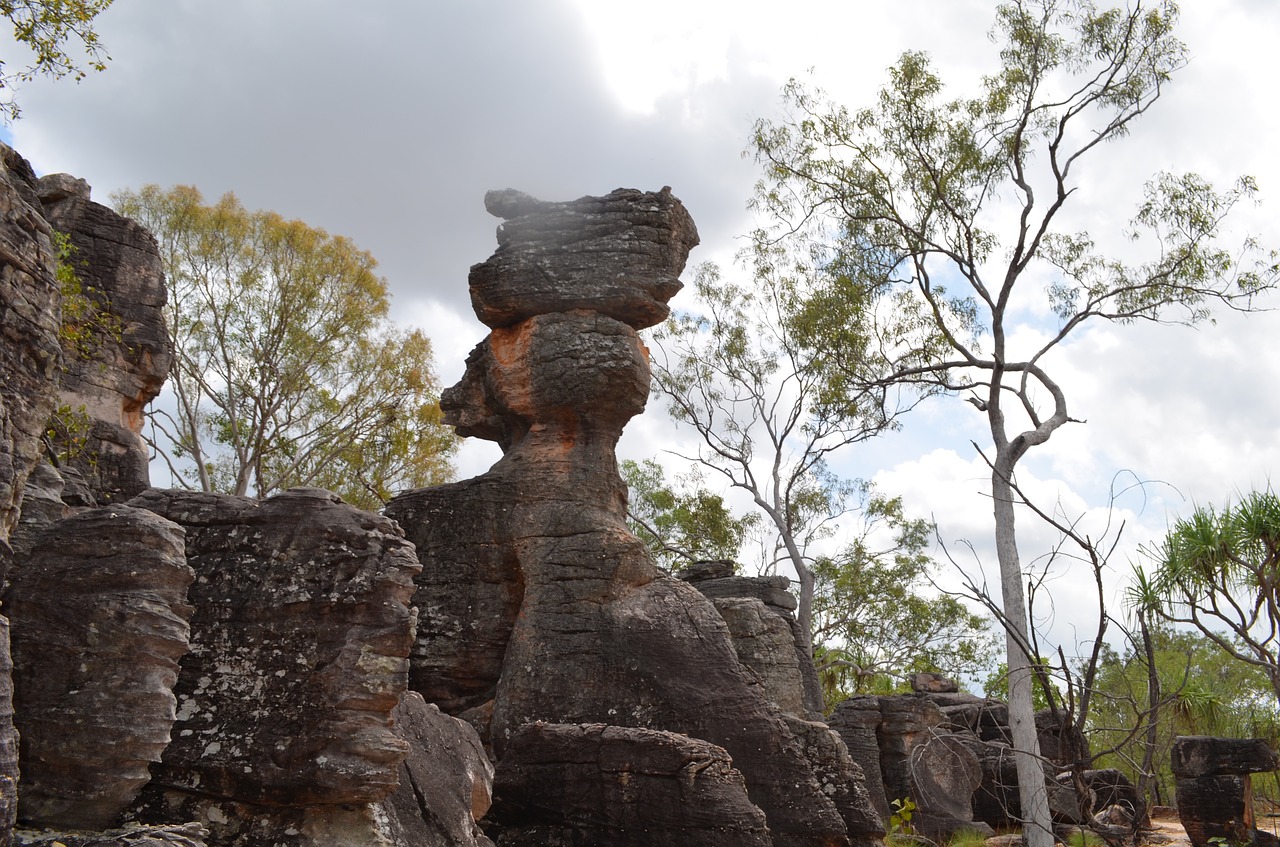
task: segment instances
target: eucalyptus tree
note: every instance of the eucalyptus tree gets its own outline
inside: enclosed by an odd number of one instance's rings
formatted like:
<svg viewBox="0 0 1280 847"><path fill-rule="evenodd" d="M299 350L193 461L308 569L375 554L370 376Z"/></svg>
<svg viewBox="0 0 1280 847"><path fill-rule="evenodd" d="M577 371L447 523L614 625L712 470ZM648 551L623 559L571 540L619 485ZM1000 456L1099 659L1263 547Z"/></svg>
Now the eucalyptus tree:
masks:
<svg viewBox="0 0 1280 847"><path fill-rule="evenodd" d="M666 400L672 417L698 434L696 452L672 452L707 471L710 478L747 494L772 544L767 543L760 569L769 572L784 564L796 572L799 588L797 619L813 650L816 543L833 536L842 517L855 505L863 486L832 473L828 460L834 452L892 427L901 409L894 405L891 389L875 386L859 390L832 390L836 383L817 350L800 343L793 323L809 291L812 269L802 256L763 246L750 257L751 283L726 279L713 264L698 267L693 286L702 311L678 313L653 332L654 393Z"/></svg>
<svg viewBox="0 0 1280 847"><path fill-rule="evenodd" d="M1259 294L1276 286L1276 257L1251 242L1229 249L1222 244L1224 217L1256 191L1248 177L1221 192L1195 174L1156 174L1129 226L1136 260L1107 254L1089 233L1067 227L1069 202L1087 189L1081 171L1153 106L1188 56L1174 32L1178 9L1172 2L1099 9L1086 0L1014 0L999 5L993 32L1001 63L972 96L949 97L927 54L903 53L873 105L852 111L831 101L823 92L794 81L785 88L788 117L757 122L752 147L764 169L755 204L775 224L758 235L763 242L797 241L825 251L825 286L810 302L805 345L825 350L829 369L849 386L911 386L922 392L966 396L987 418L994 523L1010 679L1010 719L1029 847L1049 847L1053 840L1033 718L1027 608L1015 523L1015 470L1021 458L1075 419L1046 358L1088 323L1145 321L1193 323L1207 319L1215 303L1247 310ZM1024 333L1031 346L1018 344L1019 310L1036 297L1052 308L1057 324L1046 334ZM855 329L876 341L849 349L843 342L855 320L869 320Z"/></svg>
<svg viewBox="0 0 1280 847"><path fill-rule="evenodd" d="M331 488L355 505L376 509L397 490L447 481L455 439L442 423L430 342L420 331L399 329L388 321L389 297L385 281L376 275L374 258L347 239L270 212L248 212L231 193L209 206L194 187L148 187L112 195L117 210L146 226L157 239L168 285L165 319L175 350L175 362L165 392L148 408L149 444L167 465L176 484L198 490L264 497L292 485Z"/></svg>
<svg viewBox="0 0 1280 847"><path fill-rule="evenodd" d="M29 50L28 64L15 69L11 56L0 60L0 94L6 95L0 102L0 119L10 123L21 115L13 93L18 86L42 76L58 79L70 76L77 81L84 78L89 71L103 71L109 58L95 28L96 18L112 4L111 0L0 0L0 12L12 25L14 42ZM70 49L78 41L85 58L79 59Z"/></svg>

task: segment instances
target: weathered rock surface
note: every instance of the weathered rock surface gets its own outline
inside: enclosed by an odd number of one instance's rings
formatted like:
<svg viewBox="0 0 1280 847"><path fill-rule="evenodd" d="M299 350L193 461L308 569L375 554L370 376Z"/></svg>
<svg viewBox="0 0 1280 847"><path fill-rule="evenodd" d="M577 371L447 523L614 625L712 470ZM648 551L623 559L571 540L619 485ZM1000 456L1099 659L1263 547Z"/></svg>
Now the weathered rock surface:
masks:
<svg viewBox="0 0 1280 847"><path fill-rule="evenodd" d="M831 799L845 823L852 844L856 847L880 847L887 818L880 815L868 792L867 781L863 768L851 756L840 735L823 722L806 720L794 715L784 714L783 718L792 734L801 745L823 793Z"/></svg>
<svg viewBox="0 0 1280 847"><path fill-rule="evenodd" d="M295 489L263 501L219 495L151 490L130 502L170 519L186 529L186 557L196 576L188 597L195 609L191 622L191 651L183 657L176 689L178 711L172 739L145 794L141 820L165 823L193 819L170 816L192 797L233 803L327 808L310 812L307 820L325 819L339 804L354 807L383 800L397 786L397 773L409 745L393 731L390 714L406 687L408 654L413 632L412 577L419 569L411 548L392 521L345 505L333 494L313 489ZM195 819L207 820L217 844L267 844L264 840L240 841L208 814ZM238 821L238 816L219 810L217 815Z"/></svg>
<svg viewBox="0 0 1280 847"><path fill-rule="evenodd" d="M56 256L51 240L51 231L35 191L36 177L28 162L9 146L0 143L0 573L7 572L11 561L9 539L17 523L24 485L43 448L41 438L46 422L56 406L57 380L62 358L60 334L62 290L55 276ZM17 805L18 739L12 720L7 621L0 617L0 628L5 636L0 642L0 847L10 845Z"/></svg>
<svg viewBox="0 0 1280 847"><path fill-rule="evenodd" d="M1258 843L1264 840L1257 831L1250 774L1280 769L1280 757L1261 739L1242 739L1184 736L1175 740L1171 756L1179 816L1193 847L1207 847L1211 843L1244 844Z"/></svg>
<svg viewBox="0 0 1280 847"><path fill-rule="evenodd" d="M495 787L498 799L492 819L499 832L498 847L533 847L537 845L609 845L615 847L766 847L771 844L764 814L749 801L743 779L724 750L700 740L668 732L594 724L574 725L537 723L525 725L512 736L498 768Z"/></svg>
<svg viewBox="0 0 1280 847"><path fill-rule="evenodd" d="M712 600L728 624L741 661L760 677L771 699L782 711L813 719L820 719L824 711L823 694L816 670L811 659L807 640L794 614L799 604L789 590L790 581L786 576L746 577L733 576L731 563L701 562L684 570L678 575ZM762 605L756 608L765 612L754 621L745 616L747 607L742 605L742 600L756 600Z"/></svg>
<svg viewBox="0 0 1280 847"><path fill-rule="evenodd" d="M544 202L510 189L486 194L486 209L506 221L498 229L499 250L488 260L472 267L469 279L472 302L479 319L491 328L511 326L537 315L585 308L638 328L656 325L670 314L665 303L682 287L678 278L698 237L693 220L668 188L653 194L623 188L603 197L585 197L565 203Z"/></svg>
<svg viewBox="0 0 1280 847"><path fill-rule="evenodd" d="M866 789L873 807L883 821L887 822L891 814L888 797L882 775L880 749L877 731L882 719L879 697L872 695L860 695L845 700L837 705L828 719L830 727L839 734L854 761L858 763L864 772Z"/></svg>
<svg viewBox="0 0 1280 847"><path fill-rule="evenodd" d="M660 321L693 237L692 221L669 193L624 192L571 204L543 204L519 194L490 195L489 206L507 218L496 257L473 271L471 282L476 313L494 329L469 358L465 378L441 397L447 420L465 434L499 441L505 455L487 474L449 488L450 507L434 506L437 495L411 492L389 503L387 514L401 523L425 563L417 604L444 624L427 624L415 650L414 683L474 718L492 711L489 737L502 769L512 741L528 724L601 724L681 733L727 749L778 845L847 845L844 822L819 786L803 750L737 658L725 624L705 597L682 582L661 575L625 523L626 488L617 474L614 448L625 422L643 409L650 384L646 353L633 327ZM472 603L499 611L485 626L484 651L464 655L445 646ZM450 598L448 585L474 566L492 585ZM458 528L413 517L432 513L462 516L470 541L449 540ZM446 655L444 666L417 658Z"/></svg>
<svg viewBox="0 0 1280 847"><path fill-rule="evenodd" d="M409 743L410 753L400 769L398 789L381 804L387 816L391 843L395 845L431 845L435 847L492 847L492 841L479 829L478 822L491 807L494 772L476 732L469 724L444 714L434 705L428 704L415 692L406 693L393 713L397 733Z"/></svg>
<svg viewBox="0 0 1280 847"><path fill-rule="evenodd" d="M103 313L108 329L94 334L91 357L83 359L72 350L64 350L66 369L61 382L61 402L76 410L82 406L92 422L83 452L69 462L84 475L99 504L132 498L149 486L148 451L141 437L143 408L159 393L173 363L171 345L162 313L167 294L156 240L140 225L91 200L88 184L62 173L41 178L35 186L50 225L69 236L73 251L70 258L85 294Z"/></svg>
<svg viewBox="0 0 1280 847"><path fill-rule="evenodd" d="M206 847L207 829L201 824L192 822L180 825L149 826L137 824L122 828L90 833L70 833L50 831L18 831L15 835L15 844L25 847L124 847Z"/></svg>
<svg viewBox="0 0 1280 847"><path fill-rule="evenodd" d="M187 652L191 610L185 599L194 575L185 560L182 528L150 512L118 505L85 511L52 524L36 535L28 554L18 560L4 603L11 617L16 721L21 734L20 758L22 773L19 813L24 822L54 827L97 829L113 825L149 779L149 765L160 760L175 719L174 687L180 658Z"/></svg>
<svg viewBox="0 0 1280 847"><path fill-rule="evenodd" d="M56 404L58 375L62 360L60 335L62 290L55 276L56 255L50 239L51 231L35 189L36 178L29 164L11 148L0 143L0 343L0 541L7 541L17 520L24 482L42 451L41 434Z"/></svg>
<svg viewBox="0 0 1280 847"><path fill-rule="evenodd" d="M801 662L796 652L793 634L785 620L769 611L762 601L754 598L720 598L712 602L728 627L739 661L754 673L764 688L766 698L780 711L796 715L806 715L809 711L804 700L804 684Z"/></svg>

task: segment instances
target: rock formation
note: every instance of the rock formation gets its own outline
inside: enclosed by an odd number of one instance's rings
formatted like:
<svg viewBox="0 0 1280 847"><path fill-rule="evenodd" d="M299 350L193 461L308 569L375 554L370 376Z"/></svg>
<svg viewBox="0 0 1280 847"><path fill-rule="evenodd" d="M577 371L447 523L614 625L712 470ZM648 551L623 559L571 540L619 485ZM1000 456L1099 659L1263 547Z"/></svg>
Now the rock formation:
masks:
<svg viewBox="0 0 1280 847"><path fill-rule="evenodd" d="M174 687L180 658L187 652L191 610L185 599L194 575L185 560L182 529L151 512L120 505L89 510L49 525L25 556L20 556L4 603L12 622L16 722L21 734L20 819L29 824L97 830L113 826L150 777L149 768L167 746L175 717Z"/></svg>
<svg viewBox="0 0 1280 847"><path fill-rule="evenodd" d="M1199 736L1184 736L1176 739L1172 751L1172 770L1176 780L1176 801L1180 818L1193 847L1207 847L1215 843L1231 845L1275 845L1275 836L1256 830L1251 774L1280 770L1280 756L1261 739L1234 739Z"/></svg>
<svg viewBox="0 0 1280 847"><path fill-rule="evenodd" d="M36 178L29 164L9 146L0 144L0 576L8 570L10 559L9 539L18 519L24 485L43 448L41 439L45 425L56 404L57 375L61 362L61 290L55 274L56 256L51 240L51 230L35 190ZM8 619L0 616L0 847L9 845L17 807L18 739L13 725Z"/></svg>
<svg viewBox="0 0 1280 847"><path fill-rule="evenodd" d="M614 447L623 425L644 407L650 383L646 352L635 331L662 320L697 232L682 205L665 189L657 194L625 190L569 203L544 203L517 192L490 192L488 210L505 219L494 258L471 269L471 295L477 314L493 331L470 355L463 380L442 396L447 419L460 433L498 441L505 455L487 474L461 483L401 495L386 508L418 549L424 567L415 601L422 613L410 674L414 689L478 724L499 759L499 806L507 753L533 743L526 727L540 722L569 727L537 735L537 745L596 743L605 737L580 725L601 725L688 735L727 750L753 804L762 809L774 845L871 844L882 834L878 822L849 835L837 809L818 784L804 751L756 681L738 661L725 624L707 599L688 585L661 574L625 525L625 487L617 473ZM637 773L661 773L670 751L669 736L640 734L626 742ZM625 843L671 844L657 836L645 842L638 831L657 828L674 812L635 805ZM522 799L554 808L561 801L550 777L534 782L512 778L543 794ZM593 843L613 843L600 834Z"/></svg>
<svg viewBox="0 0 1280 847"><path fill-rule="evenodd" d="M492 843L477 824L491 808L494 773L477 733L469 724L444 714L434 704L428 704L414 691L405 694L392 714L397 734L409 744L410 752L399 771L399 787L380 805L388 820L389 842L394 845L440 845L444 847L492 847Z"/></svg>
<svg viewBox="0 0 1280 847"><path fill-rule="evenodd" d="M410 747L392 728L391 713L405 690L413 617L409 602L418 563L396 527L387 519L343 505L334 494L312 489L294 489L263 501L220 495L151 490L129 502L184 527L186 559L196 575L191 588L191 650L183 657L175 690L178 708L173 737L140 800L139 819L152 823L207 822L214 844L265 845L288 829L344 832L354 845L360 832L373 844L370 805L384 800L398 786L397 772Z"/></svg>
<svg viewBox="0 0 1280 847"><path fill-rule="evenodd" d="M127 499L149 487L148 452L141 438L143 409L160 391L172 364L171 345L161 310L167 298L162 266L154 238L138 224L91 200L88 183L65 174L42 177L35 186L50 225L68 236L72 250L68 259L80 283L83 294L99 311L98 325L87 343L91 354L87 359L67 350L59 400L73 410L83 409L90 424L81 453L69 462L82 473L100 505Z"/></svg>

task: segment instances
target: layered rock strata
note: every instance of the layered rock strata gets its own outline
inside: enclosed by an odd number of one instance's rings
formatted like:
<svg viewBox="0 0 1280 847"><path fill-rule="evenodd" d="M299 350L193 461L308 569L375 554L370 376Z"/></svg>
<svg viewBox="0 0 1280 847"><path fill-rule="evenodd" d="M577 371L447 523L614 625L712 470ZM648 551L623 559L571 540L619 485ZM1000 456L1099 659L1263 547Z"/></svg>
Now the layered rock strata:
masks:
<svg viewBox="0 0 1280 847"><path fill-rule="evenodd" d="M786 576L746 577L734 575L732 563L708 561L696 563L680 572L679 578L690 583L712 601L729 627L740 661L760 677L769 698L784 712L816 720L822 717L824 710L822 690L814 665L810 658L808 643L795 616L798 603L790 591L790 581Z"/></svg>
<svg viewBox="0 0 1280 847"><path fill-rule="evenodd" d="M1179 816L1193 847L1207 847L1215 843L1237 845L1275 845L1275 836L1257 831L1250 774L1280 770L1280 756L1261 739L1235 739L1185 735L1176 739L1172 751L1172 769L1175 779L1176 800Z"/></svg>
<svg viewBox="0 0 1280 847"><path fill-rule="evenodd" d="M41 454L43 429L56 405L58 375L62 360L60 333L62 293L55 274L57 256L51 241L51 230L36 191L37 180L29 164L11 148L0 143L0 265L0 412L0 540L6 541L16 523L25 480Z"/></svg>
<svg viewBox="0 0 1280 847"><path fill-rule="evenodd" d="M95 325L85 343L87 357L73 349L64 351L66 365L61 381L60 402L87 415L89 427L82 450L68 461L84 476L98 503L116 502L135 496L149 486L148 451L141 437L144 407L158 395L172 365L172 350L162 311L167 297L162 265L154 238L142 226L91 200L89 184L64 173L42 177L35 186L50 225L68 236L71 250L68 260L80 283L81 291L98 312Z"/></svg>
<svg viewBox="0 0 1280 847"><path fill-rule="evenodd" d="M742 774L735 770L724 750L707 742L670 732L596 724L576 725L535 723L522 726L510 740L499 767L495 786L499 799L493 818L499 830L498 847L531 847L554 844L607 844L611 847L669 847L674 844L703 847L768 847L772 842L763 814L748 798Z"/></svg>
<svg viewBox="0 0 1280 847"><path fill-rule="evenodd" d="M494 771L475 730L465 722L442 713L435 705L425 703L420 695L411 691L405 694L392 714L397 733L409 743L410 751L399 772L399 787L381 805L387 820L388 841L394 845L440 845L444 847L493 847L493 843L480 829L479 822L491 808Z"/></svg>
<svg viewBox="0 0 1280 847"><path fill-rule="evenodd" d="M182 528L148 511L119 505L89 510L46 526L16 565L12 584L3 599L12 621L16 723L21 733L21 784L19 814L23 823L63 828L102 829L114 825L150 777L149 768L167 747L175 718L174 688L180 659L187 651L191 608L185 600L194 575L185 560Z"/></svg>
<svg viewBox="0 0 1280 847"><path fill-rule="evenodd" d="M60 334L62 293L55 274L56 258L50 230L35 190L36 178L29 164L9 146L0 143L0 574L8 570L10 562L9 538L18 520L24 483L43 450L42 433L56 402L57 378L62 359ZM18 740L12 720L12 687L8 647L9 621L0 616L0 847L8 847L17 810Z"/></svg>
<svg viewBox="0 0 1280 847"><path fill-rule="evenodd" d="M415 601L423 613L413 665L413 684L486 728L501 768L514 739L530 724L597 724L681 733L726 749L777 845L834 845L850 843L841 816L817 783L805 753L752 676L739 663L724 623L706 598L685 583L663 576L625 525L626 488L617 473L614 446L626 421L643 409L650 384L646 352L635 331L661 320L697 231L683 206L666 190L654 194L626 190L564 204L547 204L514 192L491 192L485 204L506 221L499 230L499 252L470 272L475 311L493 330L469 357L464 379L441 397L447 420L461 433L498 441L505 455L486 475L450 487L401 495L386 508L417 547L425 569ZM559 802L550 776L534 786L551 807ZM467 651L449 645L462 632L479 637ZM492 612L477 628L467 624L481 608ZM637 820L673 812L636 809ZM854 841L871 843L878 831L855 833ZM451 524L422 519L430 515L458 517Z"/></svg>
<svg viewBox="0 0 1280 847"><path fill-rule="evenodd" d="M345 505L333 494L313 489L295 489L263 501L219 495L151 490L129 502L177 523L186 530L185 558L196 574L188 596L193 607L190 651L183 657L175 691L178 707L172 738L137 806L138 819L159 824L198 820L209 824L212 844L258 847L279 843L315 845L377 843L376 805L394 791L410 744L393 730L391 713L406 688L409 647L413 636L412 579L419 569L411 547L390 520Z"/></svg>

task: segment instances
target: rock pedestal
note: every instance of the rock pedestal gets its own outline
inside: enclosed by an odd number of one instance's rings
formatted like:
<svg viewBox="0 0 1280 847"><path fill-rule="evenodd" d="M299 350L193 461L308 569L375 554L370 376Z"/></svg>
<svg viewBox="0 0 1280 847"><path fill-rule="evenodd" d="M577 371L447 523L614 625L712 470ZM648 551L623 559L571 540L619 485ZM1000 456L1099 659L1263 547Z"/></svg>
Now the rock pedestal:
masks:
<svg viewBox="0 0 1280 847"><path fill-rule="evenodd" d="M727 750L752 803L764 813L773 845L838 845L851 843L842 818L817 781L803 750L754 678L740 665L725 624L709 601L689 585L662 575L625 526L626 489L617 473L614 447L625 423L643 409L649 388L648 355L635 330L661 321L697 232L682 205L666 189L655 194L622 189L604 197L550 205L515 192L493 192L485 199L488 209L505 219L494 258L471 269L471 295L477 314L493 331L469 356L464 379L441 397L447 420L461 433L497 441L505 453L489 472L475 479L429 492L409 492L386 507L418 549L424 568L415 602L424 612L413 661L413 686L477 721L499 759L498 807L503 805L505 757L525 745L530 724L599 725L682 734ZM660 828L679 811L637 802L620 814L629 834L608 827L578 843L629 843L633 829ZM570 773L543 774L512 808L545 807L572 811L554 787ZM567 735L541 733L538 745L568 745L554 760L576 768ZM480 634L476 645L463 651L447 643L470 631ZM480 608L494 612L473 631L466 622ZM428 515L457 515L455 524L422 520ZM854 841L870 844L881 832L854 833ZM632 747L660 758L661 744ZM503 827L521 826L508 815ZM484 585L467 588L478 574Z"/></svg>
<svg viewBox="0 0 1280 847"><path fill-rule="evenodd" d="M1261 739L1236 739L1199 736L1184 736L1176 739L1172 751L1172 768L1176 781L1176 800L1179 816L1193 847L1208 847L1212 842L1236 845L1274 843L1274 838L1256 830L1250 774L1280 769L1280 757Z"/></svg>

